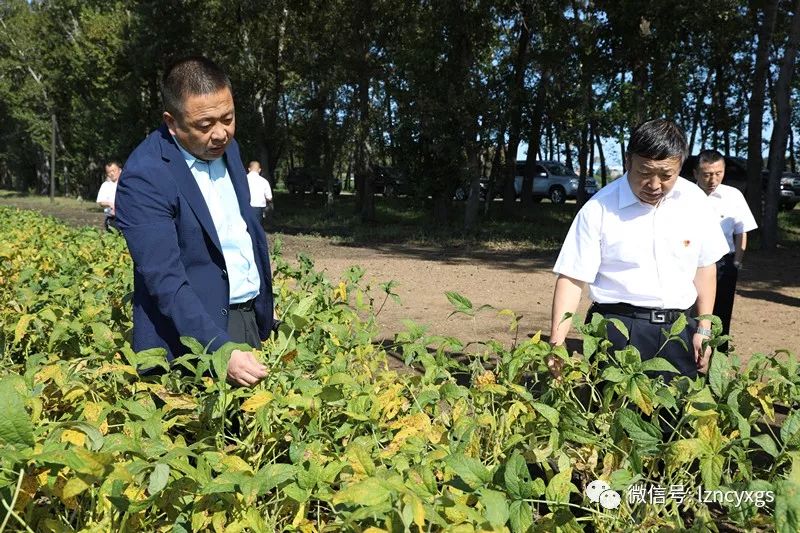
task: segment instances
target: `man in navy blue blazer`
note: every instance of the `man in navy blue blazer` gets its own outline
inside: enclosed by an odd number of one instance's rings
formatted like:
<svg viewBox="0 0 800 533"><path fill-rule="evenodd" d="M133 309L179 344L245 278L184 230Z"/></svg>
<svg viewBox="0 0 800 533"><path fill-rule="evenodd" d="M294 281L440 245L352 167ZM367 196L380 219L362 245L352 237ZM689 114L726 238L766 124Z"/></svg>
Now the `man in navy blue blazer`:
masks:
<svg viewBox="0 0 800 533"><path fill-rule="evenodd" d="M133 348L137 351L157 347L166 348L169 361L187 352L179 337L192 337L213 351L230 341L246 343L256 348L268 337L273 325L273 299L266 237L252 209L246 176L237 143L233 139L235 128L235 111L230 80L218 66L206 58L194 56L177 61L166 70L162 83L163 113L164 124L148 136L128 158L116 195L117 220L134 262L134 311ZM229 363L227 380L243 386L254 386L267 375L267 370L249 351L233 350Z"/></svg>

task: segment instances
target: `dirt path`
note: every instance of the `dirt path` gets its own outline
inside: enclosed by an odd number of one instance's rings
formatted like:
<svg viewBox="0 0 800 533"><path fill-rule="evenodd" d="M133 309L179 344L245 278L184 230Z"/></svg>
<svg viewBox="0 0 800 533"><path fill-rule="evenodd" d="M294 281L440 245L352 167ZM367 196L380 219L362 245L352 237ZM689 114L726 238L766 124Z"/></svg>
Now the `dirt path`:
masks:
<svg viewBox="0 0 800 533"><path fill-rule="evenodd" d="M290 260L303 253L314 259L318 268L327 270L331 277L337 277L352 264L365 268L368 279L378 282L397 280L401 306L389 301L378 318L383 332L388 337L403 328L402 321L408 319L430 326L432 333L455 336L465 342L494 338L508 344L514 339L508 331L509 319L491 310L481 311L474 320L460 315L447 318L453 308L444 296L444 291L455 291L469 298L475 306L489 304L499 309L508 308L523 316L520 325L520 339L539 331L548 332L551 297L555 278L550 271L556 255L517 251L465 250L459 249L444 250L393 244L357 247L335 244L324 238L275 234L284 241L284 256ZM773 253L750 251L745 257L745 267L740 276L732 326L732 332L738 353L748 355L757 352L771 353L778 349L787 349L800 356L800 249L780 249ZM89 201L82 207L28 203L15 199L3 199L0 204L40 209L75 225L101 226L103 215ZM584 298L579 313L585 313L589 302Z"/></svg>
<svg viewBox="0 0 800 533"><path fill-rule="evenodd" d="M520 338L540 330L548 334L551 298L555 276L550 271L555 260L555 254L431 249L392 244L373 247L354 247L331 244L328 240L314 237L282 236L284 256L288 259L303 253L314 259L318 268L327 270L331 276L337 277L349 266L356 264L366 269L368 278L377 282L396 280L402 304L387 303L378 319L386 336L400 330L405 319L428 325L433 333L454 336L464 341L496 339L509 344L514 338L508 331L509 319L491 310L482 311L474 320L460 315L447 318L452 308L444 295L444 291L456 291L470 299L476 307L487 303L499 309L508 308L523 316L520 325ZM738 354L748 355L758 352L770 353L777 349L786 349L800 355L800 250L780 250L770 255L756 251L746 254L746 267L741 273L735 305L732 332ZM584 297L579 312L584 313L590 304Z"/></svg>

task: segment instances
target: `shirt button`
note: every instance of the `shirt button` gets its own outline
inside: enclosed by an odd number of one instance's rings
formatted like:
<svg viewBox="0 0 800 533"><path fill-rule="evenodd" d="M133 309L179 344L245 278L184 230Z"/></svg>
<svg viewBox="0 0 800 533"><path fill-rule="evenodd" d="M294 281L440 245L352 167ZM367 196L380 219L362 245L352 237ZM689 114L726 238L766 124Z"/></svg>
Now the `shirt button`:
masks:
<svg viewBox="0 0 800 533"><path fill-rule="evenodd" d="M222 278L223 280L227 280L228 278L228 274L227 270L223 270L222 273Z"/></svg>
<svg viewBox="0 0 800 533"><path fill-rule="evenodd" d="M222 308L221 310L221 314L224 316L227 316L228 314L228 310L226 308Z"/></svg>

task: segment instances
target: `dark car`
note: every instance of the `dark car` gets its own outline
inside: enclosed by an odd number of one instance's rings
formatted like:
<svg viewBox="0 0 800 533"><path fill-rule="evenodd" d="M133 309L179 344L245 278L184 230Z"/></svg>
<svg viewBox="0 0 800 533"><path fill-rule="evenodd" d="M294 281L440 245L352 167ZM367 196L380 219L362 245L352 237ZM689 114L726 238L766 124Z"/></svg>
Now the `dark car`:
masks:
<svg viewBox="0 0 800 533"><path fill-rule="evenodd" d="M308 167L296 167L291 169L284 179L288 191L293 194L308 192L314 193L319 192L327 192L329 181L333 179L333 193L337 195L340 194L342 187L341 181L337 178L326 177L319 169Z"/></svg>
<svg viewBox="0 0 800 533"><path fill-rule="evenodd" d="M409 181L405 173L398 169L393 167L378 165L373 166L373 182L375 192L381 193L385 197L391 197L399 195L408 195L412 192Z"/></svg>
<svg viewBox="0 0 800 533"><path fill-rule="evenodd" d="M791 210L800 202L800 174L788 172L783 172L779 184L779 207ZM723 183L738 189L745 195L747 190L747 159L738 157L725 156L725 175ZM689 156L683 166L681 172L681 176L693 182L695 181L694 170L697 164L698 156ZM762 187L766 188L768 176L768 170L762 169Z"/></svg>

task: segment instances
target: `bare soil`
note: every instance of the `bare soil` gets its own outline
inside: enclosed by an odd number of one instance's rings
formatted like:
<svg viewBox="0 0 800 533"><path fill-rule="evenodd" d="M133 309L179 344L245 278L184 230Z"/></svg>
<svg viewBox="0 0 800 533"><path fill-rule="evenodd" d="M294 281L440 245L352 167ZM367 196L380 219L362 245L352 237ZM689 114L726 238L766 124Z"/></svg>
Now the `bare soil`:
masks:
<svg viewBox="0 0 800 533"><path fill-rule="evenodd" d="M465 342L495 339L510 345L515 336L509 332L510 317L498 315L500 309L510 309L522 316L518 339L522 340L538 331L548 333L551 300L555 276L551 271L556 254L521 250L461 249L446 249L398 244L385 244L354 246L337 243L327 238L292 235L270 235L269 239L281 238L284 256L291 261L300 252L312 258L318 268L327 271L330 277L337 278L351 265L364 267L368 279L378 283L395 279L401 303L387 302L378 318L384 338L389 338L402 329L404 319L430 326L430 333L453 336ZM749 251L745 257L745 267L740 274L732 324L735 351L745 356L758 352L770 354L781 348L800 355L800 249L784 248L773 252ZM14 198L0 199L0 204L38 209L78 226L85 225L101 226L103 215L89 203L79 210L70 205L29 204ZM460 315L447 318L453 308L445 296L445 291L455 291L470 299L476 308L486 303L496 308L481 311L474 319ZM585 297L578 312L585 313L589 303Z"/></svg>
<svg viewBox="0 0 800 533"><path fill-rule="evenodd" d="M502 309L510 309L523 317L520 322L519 341L541 330L545 338L549 331L550 309L555 277L551 270L556 258L556 253L429 248L397 244L388 244L365 247L334 244L324 238L280 235L286 259L302 253L314 259L317 266L336 278L351 265L359 265L367 271L367 279L377 282L395 280L399 285L395 290L401 298L401 306L388 301L378 318L383 334L389 338L403 327L403 321L409 319L429 326L432 333L453 336L465 342L496 339L509 345L515 336L509 332L510 318L497 313ZM780 249L771 253L752 251L745 255L745 267L740 274L731 329L736 351L744 357L759 352L769 354L781 349L789 350L796 355L800 353L800 249ZM445 296L445 291L455 291L470 299L475 308L487 303L496 309L479 312L474 319L460 315L448 317L453 308ZM578 312L584 315L590 303L584 296Z"/></svg>

